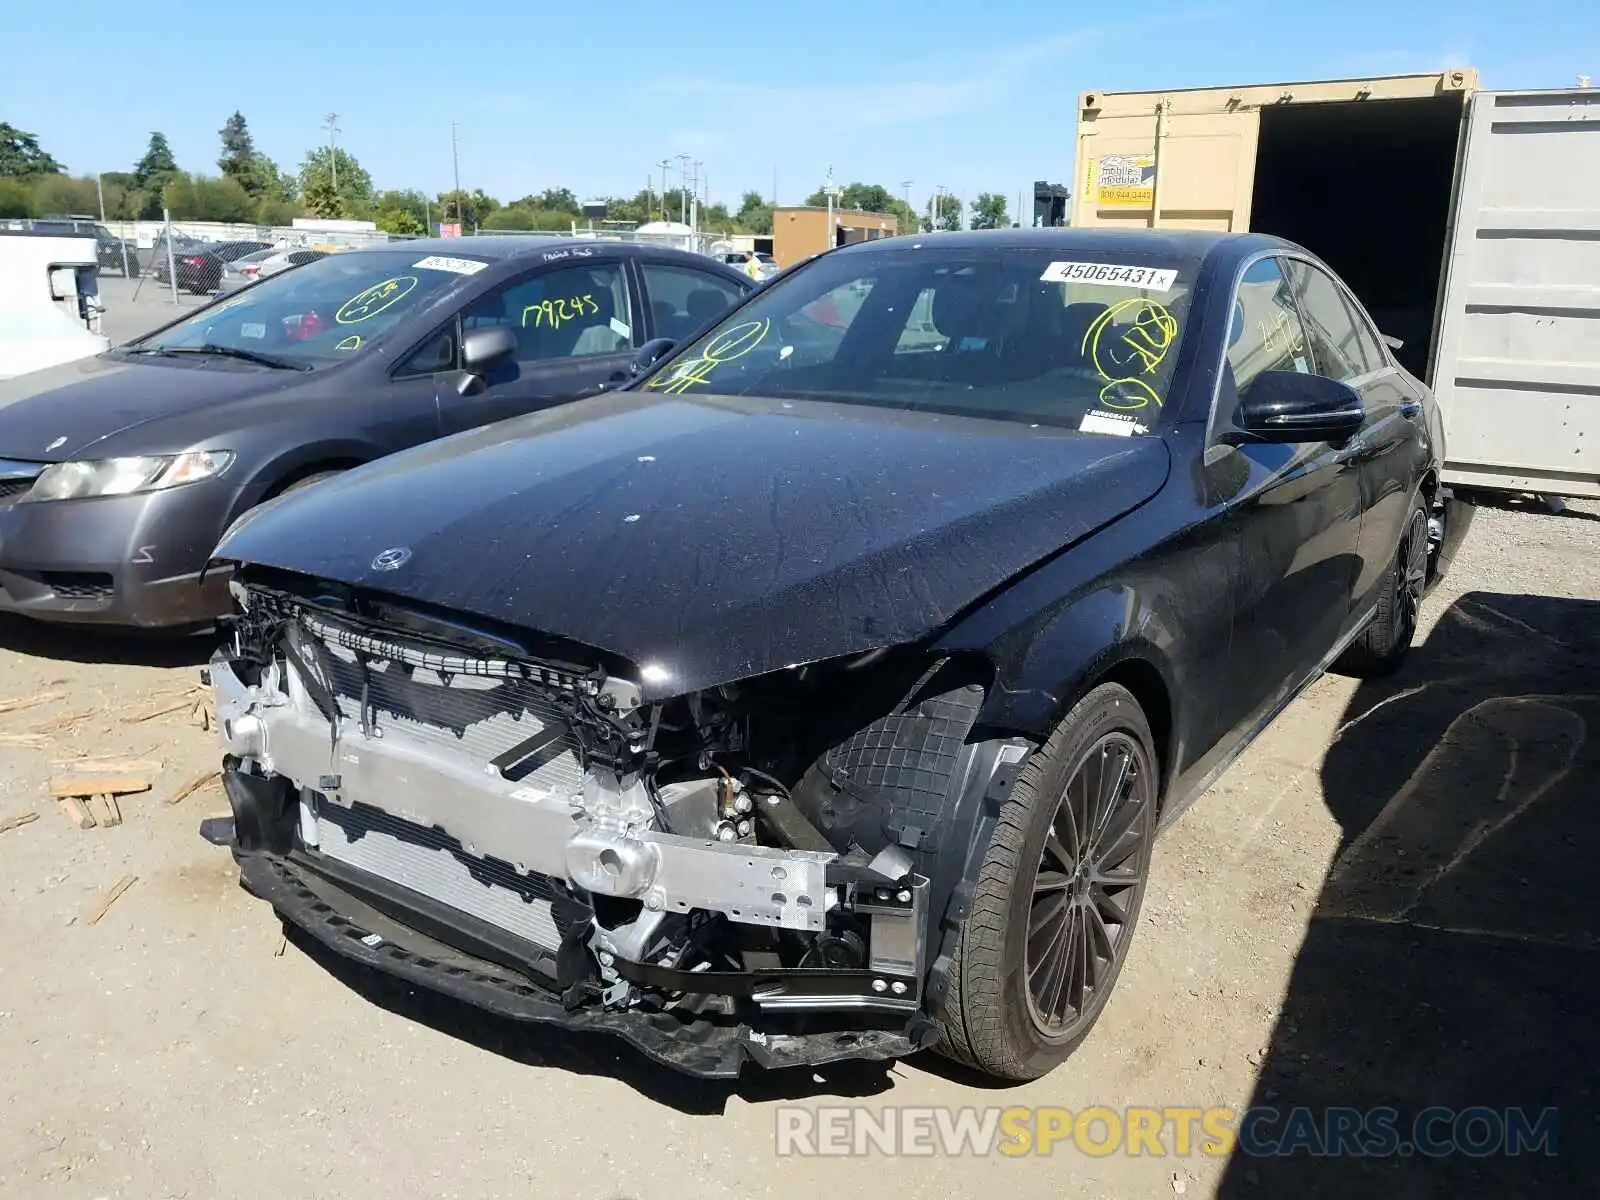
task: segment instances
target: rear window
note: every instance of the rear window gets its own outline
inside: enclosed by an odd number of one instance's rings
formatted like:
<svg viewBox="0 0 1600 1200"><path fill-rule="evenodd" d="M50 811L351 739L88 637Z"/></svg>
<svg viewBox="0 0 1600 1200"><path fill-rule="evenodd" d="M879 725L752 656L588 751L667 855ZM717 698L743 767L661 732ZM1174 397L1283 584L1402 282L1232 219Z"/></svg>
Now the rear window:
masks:
<svg viewBox="0 0 1600 1200"><path fill-rule="evenodd" d="M173 326L130 344L140 350L217 346L254 352L312 367L341 360L366 349L419 308L470 280L488 262L477 258L434 255L412 250L359 251L330 255L269 277L232 297L207 306Z"/></svg>
<svg viewBox="0 0 1600 1200"><path fill-rule="evenodd" d="M750 303L663 363L642 386L674 394L758 395L933 411L1068 427L1125 436L1153 431L1164 408L1185 327L1196 261L1120 251L1112 255L1009 249L941 249L934 246L822 256L774 281Z"/></svg>

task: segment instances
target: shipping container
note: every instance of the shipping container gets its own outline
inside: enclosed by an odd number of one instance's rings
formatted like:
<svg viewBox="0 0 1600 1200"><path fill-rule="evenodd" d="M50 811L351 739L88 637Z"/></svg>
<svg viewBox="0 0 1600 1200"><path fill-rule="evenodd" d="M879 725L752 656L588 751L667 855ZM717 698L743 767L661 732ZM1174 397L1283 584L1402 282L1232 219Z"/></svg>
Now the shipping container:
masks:
<svg viewBox="0 0 1600 1200"><path fill-rule="evenodd" d="M1436 390L1449 430L1446 482L1460 486L1572 496L1600 496L1600 94L1586 89L1530 92L1481 91L1477 71L1463 67L1435 74L1135 93L1083 92L1080 102L1072 224L1082 226L1153 225L1271 233L1299 243L1325 259L1352 286L1383 333L1400 342L1397 358Z"/></svg>

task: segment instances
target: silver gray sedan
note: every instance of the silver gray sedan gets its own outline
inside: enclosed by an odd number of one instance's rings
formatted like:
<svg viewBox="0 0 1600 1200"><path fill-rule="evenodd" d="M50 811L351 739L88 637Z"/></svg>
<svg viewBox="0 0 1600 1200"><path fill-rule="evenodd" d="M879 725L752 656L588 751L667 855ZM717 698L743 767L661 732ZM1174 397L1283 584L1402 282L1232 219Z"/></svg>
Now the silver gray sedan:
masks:
<svg viewBox="0 0 1600 1200"><path fill-rule="evenodd" d="M221 293L233 292L258 280L327 256L325 251L279 247L256 252L224 265L219 287Z"/></svg>

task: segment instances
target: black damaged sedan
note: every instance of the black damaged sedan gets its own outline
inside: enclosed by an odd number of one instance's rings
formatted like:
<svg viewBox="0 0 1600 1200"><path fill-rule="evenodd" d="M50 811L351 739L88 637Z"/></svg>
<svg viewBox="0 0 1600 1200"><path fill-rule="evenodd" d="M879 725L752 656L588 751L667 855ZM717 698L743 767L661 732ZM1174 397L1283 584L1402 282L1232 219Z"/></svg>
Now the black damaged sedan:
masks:
<svg viewBox="0 0 1600 1200"><path fill-rule="evenodd" d="M886 240L830 252L776 281L688 344L641 350L655 365L628 389L402 453L244 519L218 547L241 609L210 669L224 737L235 850L246 886L339 953L510 1017L617 1034L660 1061L700 1075L937 1049L996 1077L1035 1078L1065 1060L1102 1013L1134 936L1155 837L1305 685L1329 666L1363 675L1393 672L1408 654L1424 592L1443 575L1472 515L1440 482L1444 432L1430 393L1395 363L1362 307L1325 265L1296 246L1259 236L1042 230Z"/></svg>

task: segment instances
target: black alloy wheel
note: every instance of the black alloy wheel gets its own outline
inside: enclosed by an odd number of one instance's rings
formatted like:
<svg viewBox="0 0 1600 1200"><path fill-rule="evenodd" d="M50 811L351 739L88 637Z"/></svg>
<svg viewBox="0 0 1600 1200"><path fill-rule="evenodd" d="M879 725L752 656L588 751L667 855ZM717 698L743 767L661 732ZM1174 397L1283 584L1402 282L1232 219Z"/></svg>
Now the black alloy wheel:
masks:
<svg viewBox="0 0 1600 1200"><path fill-rule="evenodd" d="M1126 954L1147 875L1148 842L1153 833L1154 775L1140 745L1124 732L1104 735L1083 758L1060 800L1034 874L1024 965L1030 1014L1042 1036L1054 1040L1072 1040L1096 1017Z"/></svg>

